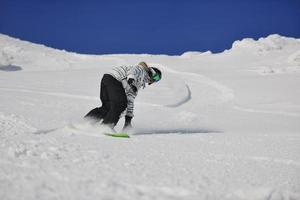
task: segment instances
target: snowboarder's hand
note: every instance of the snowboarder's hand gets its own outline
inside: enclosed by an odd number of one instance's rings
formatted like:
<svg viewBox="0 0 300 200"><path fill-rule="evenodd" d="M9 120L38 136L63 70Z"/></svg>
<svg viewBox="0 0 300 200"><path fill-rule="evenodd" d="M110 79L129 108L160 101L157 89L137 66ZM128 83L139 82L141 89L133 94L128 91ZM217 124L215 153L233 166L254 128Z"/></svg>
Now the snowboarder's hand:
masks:
<svg viewBox="0 0 300 200"><path fill-rule="evenodd" d="M123 129L123 130L127 130L132 129L132 127L131 123L132 117L130 116L125 116L125 123Z"/></svg>

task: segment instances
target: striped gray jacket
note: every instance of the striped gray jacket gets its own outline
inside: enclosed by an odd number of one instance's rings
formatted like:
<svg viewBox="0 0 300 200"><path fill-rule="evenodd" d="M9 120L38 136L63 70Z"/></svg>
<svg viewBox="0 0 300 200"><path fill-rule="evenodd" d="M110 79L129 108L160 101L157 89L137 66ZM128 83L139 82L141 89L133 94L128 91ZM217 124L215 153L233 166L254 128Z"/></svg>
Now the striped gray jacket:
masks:
<svg viewBox="0 0 300 200"><path fill-rule="evenodd" d="M141 66L139 65L135 65L137 66L121 66L113 68L109 73L111 75L115 78L122 83L124 89L126 94L128 103L127 104L126 116L128 116L133 117L134 105L134 101L140 88L145 88L147 82L148 83L150 79L150 78L148 74L145 69ZM138 89L135 93L129 84L127 80L131 78L135 80L134 81L133 85Z"/></svg>

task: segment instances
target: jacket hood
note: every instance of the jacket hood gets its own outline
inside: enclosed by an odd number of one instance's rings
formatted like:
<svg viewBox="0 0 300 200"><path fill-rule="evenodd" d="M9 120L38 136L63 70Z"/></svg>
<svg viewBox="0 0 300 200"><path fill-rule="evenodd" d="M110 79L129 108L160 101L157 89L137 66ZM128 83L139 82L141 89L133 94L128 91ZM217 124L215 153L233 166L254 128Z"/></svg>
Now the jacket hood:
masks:
<svg viewBox="0 0 300 200"><path fill-rule="evenodd" d="M144 69L145 71L149 73L150 69L150 68L146 63L142 61L142 63L141 61L138 65Z"/></svg>

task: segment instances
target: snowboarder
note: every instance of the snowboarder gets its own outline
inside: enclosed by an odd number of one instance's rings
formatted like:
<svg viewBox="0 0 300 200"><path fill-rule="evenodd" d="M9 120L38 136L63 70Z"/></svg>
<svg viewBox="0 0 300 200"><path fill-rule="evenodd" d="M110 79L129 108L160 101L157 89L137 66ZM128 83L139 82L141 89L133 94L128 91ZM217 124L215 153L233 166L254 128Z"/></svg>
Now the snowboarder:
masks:
<svg viewBox="0 0 300 200"><path fill-rule="evenodd" d="M139 89L145 88L146 84L150 85L160 80L162 76L161 71L157 68L153 67L149 67L145 62L141 62L135 66L122 66L113 68L113 70L108 73L103 75L101 82L100 91L100 99L102 102L102 106L95 108L88 113L85 117L101 123L108 126L112 129L118 122L122 113L126 110L125 121L124 125L123 130L127 130L132 128L131 121L133 117L134 104L134 100L138 93Z"/></svg>

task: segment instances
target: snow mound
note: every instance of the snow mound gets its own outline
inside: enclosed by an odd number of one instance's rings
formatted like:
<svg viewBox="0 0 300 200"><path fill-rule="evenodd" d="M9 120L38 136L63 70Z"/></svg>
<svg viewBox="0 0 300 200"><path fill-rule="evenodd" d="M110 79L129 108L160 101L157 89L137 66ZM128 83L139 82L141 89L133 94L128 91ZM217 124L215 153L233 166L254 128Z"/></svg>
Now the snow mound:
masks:
<svg viewBox="0 0 300 200"><path fill-rule="evenodd" d="M297 51L289 56L288 58L288 62L293 65L300 66L300 50L298 51Z"/></svg>
<svg viewBox="0 0 300 200"><path fill-rule="evenodd" d="M249 71L253 71L261 75L274 75L290 73L300 73L300 41L299 39L282 36L277 34L273 34L265 38L261 38L257 40L250 38L246 38L242 40L238 40L234 42L231 49L222 53L232 56L236 63L238 60L242 60L246 61L244 65Z"/></svg>
<svg viewBox="0 0 300 200"><path fill-rule="evenodd" d="M210 51L203 52L195 51L187 51L189 52L185 52L179 57L186 58L190 58L194 57L207 55L211 55L213 53Z"/></svg>
<svg viewBox="0 0 300 200"><path fill-rule="evenodd" d="M0 66L18 65L17 66L23 65L32 67L33 66L38 66L39 68L44 67L51 65L66 65L66 62L63 62L63 58L68 54L73 54L65 52L67 51L53 49L40 44L36 44L14 38L1 34L0 35Z"/></svg>
<svg viewBox="0 0 300 200"><path fill-rule="evenodd" d="M246 38L242 40L238 40L234 42L232 46L232 50L249 50L261 52L272 51L281 50L289 48L300 48L300 43L299 39L292 38L281 36L277 34L272 34L265 38L260 38L257 40L255 40L251 38Z"/></svg>
<svg viewBox="0 0 300 200"><path fill-rule="evenodd" d="M64 50L55 49L44 45L38 44L33 43L10 37L6 35L0 34L0 67L9 68L9 69L5 71L13 71L8 66L17 66L27 71L38 71L42 70L53 71L57 70L78 69L86 68L88 66L91 68L99 67L99 62L105 66L111 65L117 63L118 59L114 58L99 56L95 56L79 54L72 52L68 52Z"/></svg>

